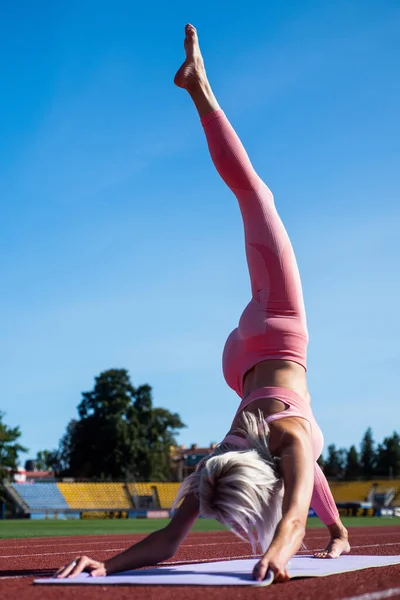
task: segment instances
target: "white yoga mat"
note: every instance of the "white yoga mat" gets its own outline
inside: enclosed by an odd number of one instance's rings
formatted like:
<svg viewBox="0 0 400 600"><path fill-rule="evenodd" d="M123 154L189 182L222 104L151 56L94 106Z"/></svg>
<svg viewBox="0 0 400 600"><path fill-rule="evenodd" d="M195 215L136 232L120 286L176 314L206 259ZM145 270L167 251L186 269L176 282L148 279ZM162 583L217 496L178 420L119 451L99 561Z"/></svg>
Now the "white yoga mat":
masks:
<svg viewBox="0 0 400 600"><path fill-rule="evenodd" d="M150 569L129 571L115 575L94 578L85 573L73 579L64 579L48 578L35 580L35 584L70 585L194 585L224 586L239 585L265 586L271 584L273 580L272 575L262 582L255 582L252 577L252 569L259 559L224 561L181 565L177 566L172 565ZM312 577L319 577L374 567L379 567L400 564L400 556L343 556L337 559L318 559L311 556L296 556L289 562L288 571L291 578Z"/></svg>

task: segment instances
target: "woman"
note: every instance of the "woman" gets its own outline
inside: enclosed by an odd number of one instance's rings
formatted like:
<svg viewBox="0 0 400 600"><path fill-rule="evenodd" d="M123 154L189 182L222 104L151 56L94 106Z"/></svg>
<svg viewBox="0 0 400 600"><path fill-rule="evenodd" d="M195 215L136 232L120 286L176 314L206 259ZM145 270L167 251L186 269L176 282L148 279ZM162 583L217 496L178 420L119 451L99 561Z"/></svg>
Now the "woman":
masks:
<svg viewBox="0 0 400 600"><path fill-rule="evenodd" d="M175 84L189 92L201 119L212 159L219 174L237 197L244 222L246 253L253 297L241 316L238 328L230 334L224 350L223 363L225 379L242 400L229 432L221 444L182 485L177 500L178 510L169 524L124 552L102 563L83 556L59 570L58 577L73 577L84 570L95 576L156 564L173 557L199 514L216 518L230 527L238 535L249 539L254 549L259 543L264 553L254 569L254 578L261 581L271 569L276 581L287 581L287 563L300 547L304 537L308 511L310 504L328 528L331 539L325 551L315 556L333 558L350 551L347 532L341 522L327 482L316 462L322 450L322 434L312 414L306 376L307 327L300 278L292 246L276 210L271 192L255 172L241 143L219 106L207 79L195 28L187 24L185 43L186 60L175 76Z"/></svg>

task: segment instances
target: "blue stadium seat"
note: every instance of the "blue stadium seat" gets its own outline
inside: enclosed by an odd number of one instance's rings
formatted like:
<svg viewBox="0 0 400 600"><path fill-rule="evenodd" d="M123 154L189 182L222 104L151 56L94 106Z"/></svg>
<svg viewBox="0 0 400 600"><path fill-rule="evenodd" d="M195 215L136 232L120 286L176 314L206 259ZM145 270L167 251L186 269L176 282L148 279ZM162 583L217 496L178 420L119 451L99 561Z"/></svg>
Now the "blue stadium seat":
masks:
<svg viewBox="0 0 400 600"><path fill-rule="evenodd" d="M31 510L41 510L39 509L54 510L67 509L70 508L58 488L56 483L35 483L31 484L17 483L13 483L12 486L17 493L28 506Z"/></svg>

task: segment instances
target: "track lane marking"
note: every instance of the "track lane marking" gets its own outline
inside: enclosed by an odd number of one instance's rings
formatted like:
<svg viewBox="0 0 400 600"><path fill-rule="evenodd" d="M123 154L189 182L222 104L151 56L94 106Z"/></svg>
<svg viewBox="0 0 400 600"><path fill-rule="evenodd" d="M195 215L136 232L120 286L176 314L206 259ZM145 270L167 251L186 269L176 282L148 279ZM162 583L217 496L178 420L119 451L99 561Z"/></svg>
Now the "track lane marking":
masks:
<svg viewBox="0 0 400 600"><path fill-rule="evenodd" d="M51 544L28 544L21 546L9 546L8 550L14 549L18 550L21 548L47 548L51 545L56 545L59 547L76 546L78 542L72 543L74 542L56 543ZM98 545L110 543L110 540L95 541L91 542L87 540L86 536L82 536L82 537L88 545ZM305 540L305 543L327 539L327 536L315 536ZM380 534L386 538L389 536L400 536L400 532L394 532L386 534ZM364 534L357 536L353 536L357 539L363 537L371 537L371 534ZM199 545L205 545L203 544L183 544L181 548ZM142 537L135 539L138 542L147 537L145 533ZM234 534L229 531L227 537L231 538L231 537L235 538ZM136 541L130 537L125 539L128 542ZM207 539L214 537L215 536L203 536ZM119 539L118 542L123 543L124 539ZM231 543L246 543L244 542L228 542ZM361 547L352 545L352 547ZM214 545L218 545L217 541Z"/></svg>
<svg viewBox="0 0 400 600"><path fill-rule="evenodd" d="M58 547L71 546L76 546L77 542L68 542L64 543L52 542L54 543L40 544L12 545L8 546L7 549L11 550L15 548L17 550L21 548L47 548L52 545L57 545ZM91 542L86 539L86 536L82 536L82 537L88 545L97 545L110 543L110 541L115 541L108 539L109 540L95 541ZM148 536L143 534L143 537L138 537L133 540L130 538L126 538L126 542L138 542ZM125 540L123 539L118 539L117 542L122 544ZM204 539L209 539L215 536L204 536ZM228 538L235 537L233 533L230 533Z"/></svg>
<svg viewBox="0 0 400 600"><path fill-rule="evenodd" d="M11 555L0 555L0 559L20 558L31 557L52 556L70 554L84 554L91 551L93 549L80 549L76 550L67 550L60 552L38 553ZM356 545L351 546L354 549L359 549L375 547L400 546L400 541L398 542L394 542L382 544ZM181 548L215 546L219 546L219 543L203 543L201 544L187 544ZM123 547L121 548L101 549L102 552L117 552L125 550L127 548ZM299 550L297 554L304 553L309 554L311 550L313 552L324 550L319 548L310 549ZM248 545L248 542L238 542L228 542L223 545L233 545L244 544ZM197 562L195 558L187 562ZM226 560L231 557L225 557ZM216 560L213 557L212 560Z"/></svg>
<svg viewBox="0 0 400 600"><path fill-rule="evenodd" d="M347 597L342 600L382 600L388 598L394 597L396 595L400 595L400 587L396 588L392 588L376 592L367 593L360 595Z"/></svg>
<svg viewBox="0 0 400 600"><path fill-rule="evenodd" d="M86 544L91 545L98 545L110 543L110 538L121 543L128 542L138 542L145 538L149 534L135 534L114 534L101 536L108 539L99 540L100 535L86 536L70 536L75 538L75 542L66 541L66 536L54 537L47 538L52 541L46 544L33 544L17 545L18 541L12 538L13 544L7 545L8 538L0 538L3 548L19 550L21 548L46 548L52 545L57 545L58 547L75 546L79 542L78 538L84 539ZM203 535L198 532L191 532L189 539L194 542L203 538L208 539L213 538L218 539L235 537L233 533L229 531L215 532L210 535ZM389 536L400 536L400 531L393 531L376 533L372 530L367 534L356 534L352 536L356 539L367 537L378 537L383 536L386 538ZM326 536L314 536L307 532L305 543L315 542L314 541L326 539ZM45 538L20 538L25 540L29 539L36 540ZM185 543L182 547L188 547ZM90 541L91 536L94 540ZM389 530L392 526L388 526ZM396 524L393 527L398 527Z"/></svg>
<svg viewBox="0 0 400 600"><path fill-rule="evenodd" d="M69 554L84 554L91 551L92 549L87 550L79 549L77 550L67 550L60 552L40 553L24 554L4 555L0 555L0 559L18 558L27 557L35 557L56 555ZM180 547L182 548L210 546L219 546L222 544L216 543L204 543L202 544L191 544ZM122 548L104 549L99 549L100 551L105 552L113 552L127 550L123 547ZM228 545L244 544L248 545L248 542L238 542L229 542L223 545Z"/></svg>

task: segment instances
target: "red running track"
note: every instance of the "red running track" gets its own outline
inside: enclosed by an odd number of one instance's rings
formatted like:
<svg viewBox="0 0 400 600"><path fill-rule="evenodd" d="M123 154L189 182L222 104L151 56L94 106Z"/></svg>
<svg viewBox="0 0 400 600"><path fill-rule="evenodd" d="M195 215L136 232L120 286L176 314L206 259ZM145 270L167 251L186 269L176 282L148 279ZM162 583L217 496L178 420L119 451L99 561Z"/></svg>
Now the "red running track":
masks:
<svg viewBox="0 0 400 600"><path fill-rule="evenodd" d="M172 587L146 586L133 588L128 586L74 587L55 587L33 586L33 578L51 575L59 566L84 553L100 560L105 559L133 544L144 536L138 535L107 535L101 536L41 538L10 540L1 540L0 565L0 597L9 600L68 600L72 599L89 600L100 598L107 600L169 600L198 599L216 600L259 599L261 593L265 599L284 600L343 600L371 593L367 596L361 600L378 600L382 598L400 599L400 565L366 570L321 578L297 580L265 588L219 587ZM207 533L191 533L172 562L192 562L252 557L250 546L229 532L220 531ZM400 525L349 529L354 554L389 555L400 555ZM315 550L323 548L327 540L324 530L314 529L308 531L305 542L307 548L300 553L307 554Z"/></svg>

